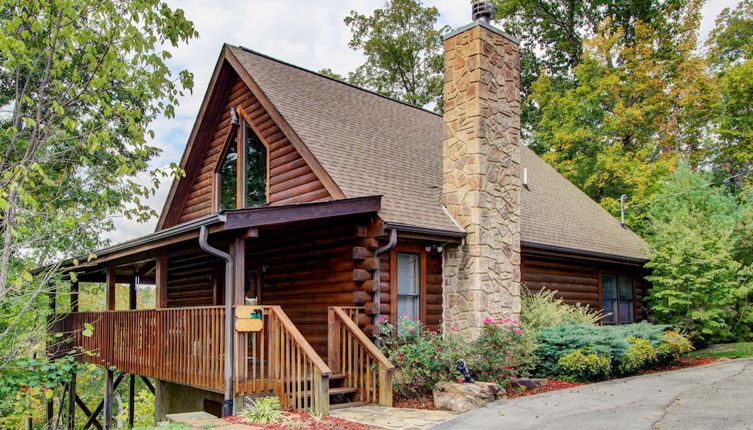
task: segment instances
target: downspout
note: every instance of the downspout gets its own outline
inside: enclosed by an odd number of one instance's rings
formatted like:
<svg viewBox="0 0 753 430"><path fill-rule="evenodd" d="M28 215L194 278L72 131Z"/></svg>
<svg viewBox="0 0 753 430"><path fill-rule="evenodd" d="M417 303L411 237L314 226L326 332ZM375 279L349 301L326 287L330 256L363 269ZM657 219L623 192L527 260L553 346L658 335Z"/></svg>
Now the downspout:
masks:
<svg viewBox="0 0 753 430"><path fill-rule="evenodd" d="M380 270L381 265L379 258L381 254L394 248L397 243L397 229L391 229L388 244L383 247L376 250L374 254L378 261L377 267L374 271L373 278L375 286L374 297L374 302L376 303L377 307L374 317L374 325L378 327L380 315L380 307L381 303L380 298L381 289ZM375 343L379 346L380 340L378 336Z"/></svg>
<svg viewBox="0 0 753 430"><path fill-rule="evenodd" d="M200 249L225 261L225 319L224 324L225 328L224 391L223 416L229 416L233 415L233 345L233 314L232 310L233 298L233 274L234 270L232 258L229 254L211 246L208 243L208 231L207 226L201 226L200 230L199 241Z"/></svg>

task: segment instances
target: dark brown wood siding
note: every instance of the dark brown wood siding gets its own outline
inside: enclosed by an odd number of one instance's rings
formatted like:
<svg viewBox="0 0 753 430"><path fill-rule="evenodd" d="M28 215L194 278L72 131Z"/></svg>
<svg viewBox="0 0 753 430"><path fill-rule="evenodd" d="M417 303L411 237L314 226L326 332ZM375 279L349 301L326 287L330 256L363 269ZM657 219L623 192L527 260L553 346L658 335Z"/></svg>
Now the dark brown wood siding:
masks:
<svg viewBox="0 0 753 430"><path fill-rule="evenodd" d="M183 202L176 202L183 205L179 219L180 224L210 214L214 207L215 171L232 129L230 111L232 107L240 106L251 120L260 137L269 147L269 203L275 205L317 201L332 197L306 162L241 79L235 76L229 86L214 128L206 145L197 145L197 148L203 148L204 153L193 182Z"/></svg>
<svg viewBox="0 0 753 430"><path fill-rule="evenodd" d="M397 267L397 253L404 252L419 254L421 259L421 273L420 310L422 321L428 329L438 329L441 323L443 311L442 281L442 254L434 250L428 252L424 249L434 243L428 242L410 242L406 243L398 243L397 247L382 257L382 264L381 269L382 289L381 302L389 307L390 320L394 325L400 317L397 313Z"/></svg>
<svg viewBox="0 0 753 430"><path fill-rule="evenodd" d="M258 264L261 269L260 303L267 305L280 305L291 320L320 355L325 356L327 347L327 307L332 306L355 306L366 305L373 309L373 292L372 283L373 271L379 262L372 256L378 242L374 237L383 233L382 221L364 220L359 223L346 222L312 223L299 227L263 231L259 239L247 240L246 264L249 269ZM360 325L364 327L368 325L368 319L364 318Z"/></svg>
<svg viewBox="0 0 753 430"><path fill-rule="evenodd" d="M556 296L562 298L564 302L570 304L581 303L600 309L601 305L600 281L602 273L611 274L622 274L632 276L634 285L634 314L637 322L646 318L645 305L643 301L647 287L644 279L645 273L641 267L598 261L580 260L565 256L545 256L528 254L524 248L522 262L522 282L531 293L537 293L543 288L557 291Z"/></svg>
<svg viewBox="0 0 753 430"><path fill-rule="evenodd" d="M222 272L223 262L197 249L195 252L174 256L168 258L167 293L167 307L208 306L216 304L215 293L215 285L218 280L216 274Z"/></svg>

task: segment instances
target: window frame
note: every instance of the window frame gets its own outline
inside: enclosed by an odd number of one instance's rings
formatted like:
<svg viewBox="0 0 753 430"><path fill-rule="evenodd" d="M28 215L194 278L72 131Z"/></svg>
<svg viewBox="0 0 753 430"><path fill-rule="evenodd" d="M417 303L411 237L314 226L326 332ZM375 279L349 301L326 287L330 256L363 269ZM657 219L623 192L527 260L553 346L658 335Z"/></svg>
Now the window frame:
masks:
<svg viewBox="0 0 753 430"><path fill-rule="evenodd" d="M615 280L615 298L609 300L614 300L616 310L614 316L614 322L607 322L602 319L602 324L609 325L614 325L627 324L636 322L636 292L635 277L633 274L616 271L600 271L598 275L598 292L599 308L604 312L606 312L603 305L604 295L604 276L612 276ZM619 278L621 277L629 279L630 287L630 297L629 301L631 302L630 311L631 315L629 321L625 322L620 322L620 295Z"/></svg>
<svg viewBox="0 0 753 430"><path fill-rule="evenodd" d="M419 308L418 312L420 321L425 324L427 315L426 306L426 298L427 262L425 245L405 244L399 244L390 252L390 312L389 319L392 324L396 326L399 316L397 313L397 258L398 253L416 254L419 258Z"/></svg>
<svg viewBox="0 0 753 430"><path fill-rule="evenodd" d="M241 209L246 208L247 191L246 188L246 161L245 140L247 127L255 134L266 149L265 160L265 169L266 173L265 186L265 204L270 203L270 145L254 124L250 118L242 108L236 106L235 110L238 115L238 124L232 124L229 132L225 140L223 150L215 166L213 178L214 178L213 195L213 211L217 213L220 209L221 185L220 171L222 167L230 145L235 136L236 142L236 152L238 155L236 159L236 209Z"/></svg>

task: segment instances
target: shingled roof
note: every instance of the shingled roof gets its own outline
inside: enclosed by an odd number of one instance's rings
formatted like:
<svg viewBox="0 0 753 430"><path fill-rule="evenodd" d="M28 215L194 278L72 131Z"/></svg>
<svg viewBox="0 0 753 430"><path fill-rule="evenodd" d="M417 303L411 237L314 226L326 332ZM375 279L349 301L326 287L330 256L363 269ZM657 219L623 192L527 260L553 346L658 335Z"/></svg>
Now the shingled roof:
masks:
<svg viewBox="0 0 753 430"><path fill-rule="evenodd" d="M244 48L230 46L229 51L235 57L348 198L379 194L383 196L381 216L388 224L456 233L463 232L441 204L442 172L442 117L432 112L411 106L280 61ZM646 243L630 230L622 227L616 219L526 147L522 147L521 165L528 170L529 189L523 189L521 197L521 240L525 244L638 260L646 259Z"/></svg>

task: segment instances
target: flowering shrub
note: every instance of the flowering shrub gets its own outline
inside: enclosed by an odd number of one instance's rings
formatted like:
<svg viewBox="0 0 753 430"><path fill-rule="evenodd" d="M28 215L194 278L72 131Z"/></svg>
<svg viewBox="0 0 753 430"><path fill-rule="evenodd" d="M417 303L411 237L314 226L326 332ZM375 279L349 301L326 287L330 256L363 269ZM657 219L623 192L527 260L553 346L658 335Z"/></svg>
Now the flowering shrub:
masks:
<svg viewBox="0 0 753 430"><path fill-rule="evenodd" d="M656 348L656 360L658 364L668 364L673 362L683 355L688 353L693 350L693 346L687 338L674 331L667 331L663 334L661 343Z"/></svg>
<svg viewBox="0 0 753 430"><path fill-rule="evenodd" d="M589 348L577 349L562 356L558 361L559 377L566 381L575 382L585 382L602 380L608 378L611 372L611 357L599 354Z"/></svg>
<svg viewBox="0 0 753 430"><path fill-rule="evenodd" d="M399 320L397 329L383 318L380 319L380 330L382 342L382 350L390 361L398 367L399 371L394 380L394 389L397 394L404 396L431 391L436 383L445 380L455 380L460 376L455 369L457 360L465 357L466 353L464 344L454 335L443 336L437 331L427 330L420 321L411 320L404 314Z"/></svg>
<svg viewBox="0 0 753 430"><path fill-rule="evenodd" d="M465 359L476 380L495 382L505 386L512 377L528 374L535 365L536 359L533 353L537 346L521 329L518 322L508 319L496 322L490 319L485 320L481 335L478 339L470 343L466 342L452 331L445 333L426 329L419 321L409 319L406 314L399 319L397 329L383 318L379 321L382 344L382 352L400 369L394 380L394 389L397 394L404 396L432 390L437 382L448 380L463 382L461 376L456 370L457 360Z"/></svg>
<svg viewBox="0 0 753 430"><path fill-rule="evenodd" d="M481 334L472 344L473 354L469 364L478 379L486 381L492 381L504 386L509 382L510 378L518 376L528 376L535 366L537 360L535 354L537 346L533 338L527 336L521 328L519 322L508 318L498 321L487 318L484 322Z"/></svg>

